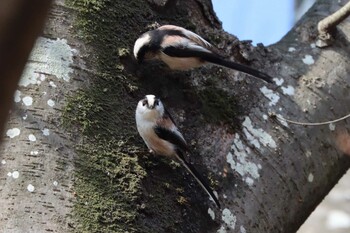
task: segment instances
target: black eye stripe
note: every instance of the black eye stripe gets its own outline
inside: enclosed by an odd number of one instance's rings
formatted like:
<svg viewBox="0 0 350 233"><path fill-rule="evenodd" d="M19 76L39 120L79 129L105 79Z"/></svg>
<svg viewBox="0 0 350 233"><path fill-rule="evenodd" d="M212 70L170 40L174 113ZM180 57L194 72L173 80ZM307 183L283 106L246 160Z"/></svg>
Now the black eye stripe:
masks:
<svg viewBox="0 0 350 233"><path fill-rule="evenodd" d="M147 100L146 99L142 101L142 105L145 106L147 104Z"/></svg>

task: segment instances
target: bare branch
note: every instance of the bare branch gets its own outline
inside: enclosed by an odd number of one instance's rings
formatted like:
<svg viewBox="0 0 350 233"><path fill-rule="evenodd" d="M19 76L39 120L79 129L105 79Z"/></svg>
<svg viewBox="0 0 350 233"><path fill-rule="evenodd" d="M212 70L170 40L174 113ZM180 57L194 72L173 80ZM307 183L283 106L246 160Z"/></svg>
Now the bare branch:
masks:
<svg viewBox="0 0 350 233"><path fill-rule="evenodd" d="M316 44L319 47L325 47L331 45L333 40L334 40L334 35L335 27L350 15L350 0L349 2L337 11L331 15L322 20L318 23L318 30L319 34L318 38L319 38Z"/></svg>

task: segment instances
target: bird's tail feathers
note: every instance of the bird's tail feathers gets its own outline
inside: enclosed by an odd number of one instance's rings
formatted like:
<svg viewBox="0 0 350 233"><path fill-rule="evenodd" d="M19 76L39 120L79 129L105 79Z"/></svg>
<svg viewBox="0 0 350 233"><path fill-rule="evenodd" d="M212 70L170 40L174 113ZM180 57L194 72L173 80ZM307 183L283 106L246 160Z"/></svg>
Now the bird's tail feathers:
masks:
<svg viewBox="0 0 350 233"><path fill-rule="evenodd" d="M227 60L217 56L207 56L205 59L206 61L229 68L248 74L261 79L269 83L272 83L272 79L274 79L269 75L267 74L247 66L231 61Z"/></svg>
<svg viewBox="0 0 350 233"><path fill-rule="evenodd" d="M182 156L177 153L177 157L181 163L195 179L199 184L213 200L220 209L220 205L219 201L215 195L212 190L209 186L204 180L199 173L194 167L194 166L186 161Z"/></svg>

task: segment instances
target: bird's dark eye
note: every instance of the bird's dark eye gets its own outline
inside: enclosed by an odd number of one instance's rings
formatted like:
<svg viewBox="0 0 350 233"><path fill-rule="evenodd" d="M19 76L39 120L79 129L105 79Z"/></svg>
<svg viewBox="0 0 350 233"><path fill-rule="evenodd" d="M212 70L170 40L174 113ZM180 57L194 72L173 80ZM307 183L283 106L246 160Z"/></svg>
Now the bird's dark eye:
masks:
<svg viewBox="0 0 350 233"><path fill-rule="evenodd" d="M142 105L145 106L147 104L147 100L146 99L142 101Z"/></svg>
<svg viewBox="0 0 350 233"><path fill-rule="evenodd" d="M159 104L159 100L157 98L154 103L157 107Z"/></svg>

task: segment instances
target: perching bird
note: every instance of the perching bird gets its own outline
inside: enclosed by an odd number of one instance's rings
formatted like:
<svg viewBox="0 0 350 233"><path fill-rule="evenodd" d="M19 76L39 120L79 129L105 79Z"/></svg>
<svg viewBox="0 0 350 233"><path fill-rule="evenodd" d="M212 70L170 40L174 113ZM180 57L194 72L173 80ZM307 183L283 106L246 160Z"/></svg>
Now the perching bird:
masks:
<svg viewBox="0 0 350 233"><path fill-rule="evenodd" d="M153 95L146 95L144 99L140 100L137 105L135 117L136 117L137 130L151 152L157 155L163 155L168 157L175 158L183 165L215 202L220 209L220 204L210 187L206 184L192 164L188 163L185 159L184 154L190 151L183 136L176 126L172 118L165 108L161 101Z"/></svg>
<svg viewBox="0 0 350 233"><path fill-rule="evenodd" d="M213 51L211 44L198 35L181 27L172 25L165 25L153 30L149 31L140 36L136 41L134 47L134 55L138 62L142 62L143 60L158 59L164 62L173 70L186 70L201 66L208 62L240 71L264 80L267 82L272 83L272 77L264 73L247 66L231 61L227 60Z"/></svg>

